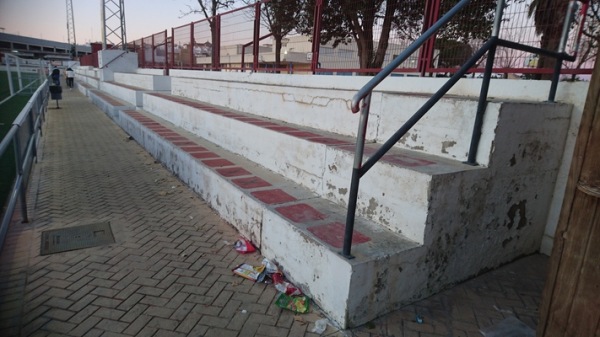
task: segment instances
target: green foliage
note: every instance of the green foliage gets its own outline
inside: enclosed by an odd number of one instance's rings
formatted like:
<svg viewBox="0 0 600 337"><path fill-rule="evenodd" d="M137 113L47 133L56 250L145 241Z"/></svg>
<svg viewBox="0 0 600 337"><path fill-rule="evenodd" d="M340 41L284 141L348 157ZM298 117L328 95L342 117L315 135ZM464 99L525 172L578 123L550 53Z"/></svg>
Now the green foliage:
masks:
<svg viewBox="0 0 600 337"><path fill-rule="evenodd" d="M323 0L323 6L321 39L322 43L332 43L334 47L340 44L347 44L353 41L357 43L361 68L381 68L391 35L397 36L399 40L414 40L421 34L424 17L426 0ZM455 40L466 44L475 39L486 39L490 35L496 3L495 0L475 0L464 9L445 27L440 32L438 37L447 40ZM305 34L310 34L314 21L312 8L315 6L316 0L306 0L305 9L301 17L298 30ZM440 17L456 4L456 1L442 0L440 12Z"/></svg>
<svg viewBox="0 0 600 337"><path fill-rule="evenodd" d="M272 0L261 5L261 19L272 34L275 42L275 54L276 58L274 67L279 68L280 64L282 41L283 38L297 27L299 23L302 6L301 0Z"/></svg>
<svg viewBox="0 0 600 337"><path fill-rule="evenodd" d="M437 40L436 41L436 48L440 50L438 57L439 57L439 66L447 68L458 67L462 65L470 58L474 51L472 47L467 43L442 38Z"/></svg>

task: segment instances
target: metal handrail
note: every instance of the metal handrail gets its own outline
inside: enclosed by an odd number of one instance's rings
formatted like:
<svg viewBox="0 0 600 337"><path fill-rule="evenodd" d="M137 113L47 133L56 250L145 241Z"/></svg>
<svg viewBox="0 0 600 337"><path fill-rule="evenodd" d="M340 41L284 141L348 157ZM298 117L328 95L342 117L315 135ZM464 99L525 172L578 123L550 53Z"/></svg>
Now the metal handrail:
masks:
<svg viewBox="0 0 600 337"><path fill-rule="evenodd" d="M102 69L103 69L107 67L113 62L129 52L127 49L120 54L101 67L99 68Z"/></svg>
<svg viewBox="0 0 600 337"><path fill-rule="evenodd" d="M488 54L484 76L481 87L468 157L466 164L476 165L475 158L480 137L484 114L487 104L487 96L494 62L496 47L500 45L515 49L536 51L541 54L553 57L557 59L549 95L549 102L554 100L563 60L574 60L576 56L566 55L565 48L569 28L574 18L573 14L577 9L574 1L569 5L567 19L564 23L559 51L555 52L545 50L499 39L500 28L505 0L498 0L495 19L491 36L448 81L423 104L421 108L398 129L382 146L363 163L363 158L367 123L370 110L370 105L372 90L387 77L428 39L471 1L462 0L449 11L416 40L358 91L352 98L351 109L353 113L361 111L359 122L349 197L342 253L344 257L352 259L351 248L360 178L394 146L463 76L468 73L470 68L475 65L480 58ZM359 107L361 100L363 105Z"/></svg>
<svg viewBox="0 0 600 337"><path fill-rule="evenodd" d="M26 185L33 162L33 158L37 158L37 146L46 109L48 100L49 83L46 79L32 96L16 118L7 134L0 142L0 157L4 155L12 142L14 149L16 171L16 175L10 195L0 223L0 249L1 249L11 220L18 201L20 201L21 209L22 222L28 222L27 206L26 199ZM25 147L21 147L21 137L20 133L24 128L28 134Z"/></svg>

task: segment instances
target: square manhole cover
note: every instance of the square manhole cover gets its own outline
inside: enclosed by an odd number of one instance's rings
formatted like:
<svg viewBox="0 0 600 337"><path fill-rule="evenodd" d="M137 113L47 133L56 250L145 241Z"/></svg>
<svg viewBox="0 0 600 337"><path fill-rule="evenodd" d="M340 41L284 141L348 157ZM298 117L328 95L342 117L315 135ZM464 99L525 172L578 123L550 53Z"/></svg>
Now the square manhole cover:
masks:
<svg viewBox="0 0 600 337"><path fill-rule="evenodd" d="M81 249L114 243L114 239L109 222L100 223L50 230L42 232L40 255L46 255L68 251Z"/></svg>

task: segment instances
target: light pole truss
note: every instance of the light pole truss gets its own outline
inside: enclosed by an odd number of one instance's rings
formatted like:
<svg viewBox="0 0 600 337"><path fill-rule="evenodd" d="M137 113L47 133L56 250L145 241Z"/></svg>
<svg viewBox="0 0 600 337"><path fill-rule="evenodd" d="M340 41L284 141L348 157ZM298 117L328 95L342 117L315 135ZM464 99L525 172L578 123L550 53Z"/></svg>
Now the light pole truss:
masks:
<svg viewBox="0 0 600 337"><path fill-rule="evenodd" d="M107 49L108 44L114 49L121 49L125 50L127 45L126 36L124 5L124 0L101 0L102 4L102 37L103 49Z"/></svg>
<svg viewBox="0 0 600 337"><path fill-rule="evenodd" d="M68 35L68 43L70 47L70 53L73 57L77 57L77 49L75 29L73 7L72 0L66 0L67 27Z"/></svg>

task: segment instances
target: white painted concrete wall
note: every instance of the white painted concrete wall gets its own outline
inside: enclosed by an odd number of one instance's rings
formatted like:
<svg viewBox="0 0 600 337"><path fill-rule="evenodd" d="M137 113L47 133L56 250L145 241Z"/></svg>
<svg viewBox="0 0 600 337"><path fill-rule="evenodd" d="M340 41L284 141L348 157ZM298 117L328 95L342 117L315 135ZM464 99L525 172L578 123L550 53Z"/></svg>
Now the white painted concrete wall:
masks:
<svg viewBox="0 0 600 337"><path fill-rule="evenodd" d="M100 82L100 87L99 89L103 91L134 106L141 107L143 104L143 92L122 87L109 82Z"/></svg>
<svg viewBox="0 0 600 337"><path fill-rule="evenodd" d="M100 69L109 69L114 72L125 72L134 73L138 68L138 62L137 53L125 52L121 50L102 50L98 52L98 61Z"/></svg>
<svg viewBox="0 0 600 337"><path fill-rule="evenodd" d="M136 71L137 74L150 75L161 75L159 76L165 75L166 70L160 69L141 68L138 68Z"/></svg>
<svg viewBox="0 0 600 337"><path fill-rule="evenodd" d="M539 247L555 178L571 110L569 106L538 103L520 104L493 102L484 122L485 135L484 142L490 144L490 167L451 172L422 178L426 182L418 183L418 178L399 175L388 165L381 163L374 168L380 176L386 176L389 180L365 176L361 193L381 191L389 181L406 187L386 196L399 203L416 200L429 209L400 220L409 223L426 221L421 233L407 233L424 238L425 246L405 251L402 255L382 254L376 260L360 261L360 246L355 260L347 261L334 252L310 240L299 230L291 230L280 216L259 207L253 199L243 195L222 178L193 163L191 157L156 135L144 131L133 121L122 118L121 125L172 171L196 190L231 223L260 246L266 257L276 258L283 265L293 271L295 283L311 287L313 297L334 320L356 325L392 309L396 305L436 292L445 285L462 280L484 268L492 268L519 255L535 252ZM157 111L157 115L191 131L195 128L204 130L210 140L239 145L239 138L222 138L227 131L234 129L242 133L253 132L260 147L269 146L274 137L261 138L256 127L246 129L238 122L231 120L227 122L212 120L208 117L199 118L193 109L161 109L153 99L144 99L144 109ZM320 166L332 185L349 175L333 167L350 168L350 159L335 150L324 149L319 156L325 156L325 163ZM370 198L361 198L363 208L377 210L380 205L372 205ZM245 157L255 160L254 148L241 149ZM340 277L318 277L332 271ZM415 184L429 185L429 189L415 188Z"/></svg>
<svg viewBox="0 0 600 337"><path fill-rule="evenodd" d="M369 77L350 77L291 75L280 74L275 76L267 74L251 73L228 73L175 70L171 70L172 93L219 105L225 105L233 109L261 114L270 118L270 111L274 111L278 118L294 123L319 128L324 128L337 133L356 135L358 116L350 113L349 102L356 91L368 81ZM575 141L588 88L588 82L562 83L558 86L557 101L573 104L572 116L565 148L555 187L543 239L540 250L546 254L550 253L562 202ZM372 115L383 115L382 119L387 119L387 115L396 113L397 109L377 109L378 95L384 96L399 93L431 94L444 83L446 79L432 78L400 78L392 77L383 81L374 93L372 109ZM498 79L491 82L489 93L491 99L524 100L542 102L546 100L550 86L549 81L531 81ZM462 79L448 94L466 97L477 97L480 89L481 79ZM367 139L377 139L376 123L370 118ZM295 108L291 109L288 103L285 111L281 111L281 102L293 101ZM266 93L273 93L269 99L257 99ZM463 152L454 147L451 157ZM321 111L327 111L326 116L321 116ZM316 106L320 112L315 112ZM310 104L312 108L306 108Z"/></svg>
<svg viewBox="0 0 600 337"><path fill-rule="evenodd" d="M118 83L142 88L147 90L164 91L171 91L171 78L167 76L148 74L117 73L114 73L114 81Z"/></svg>

